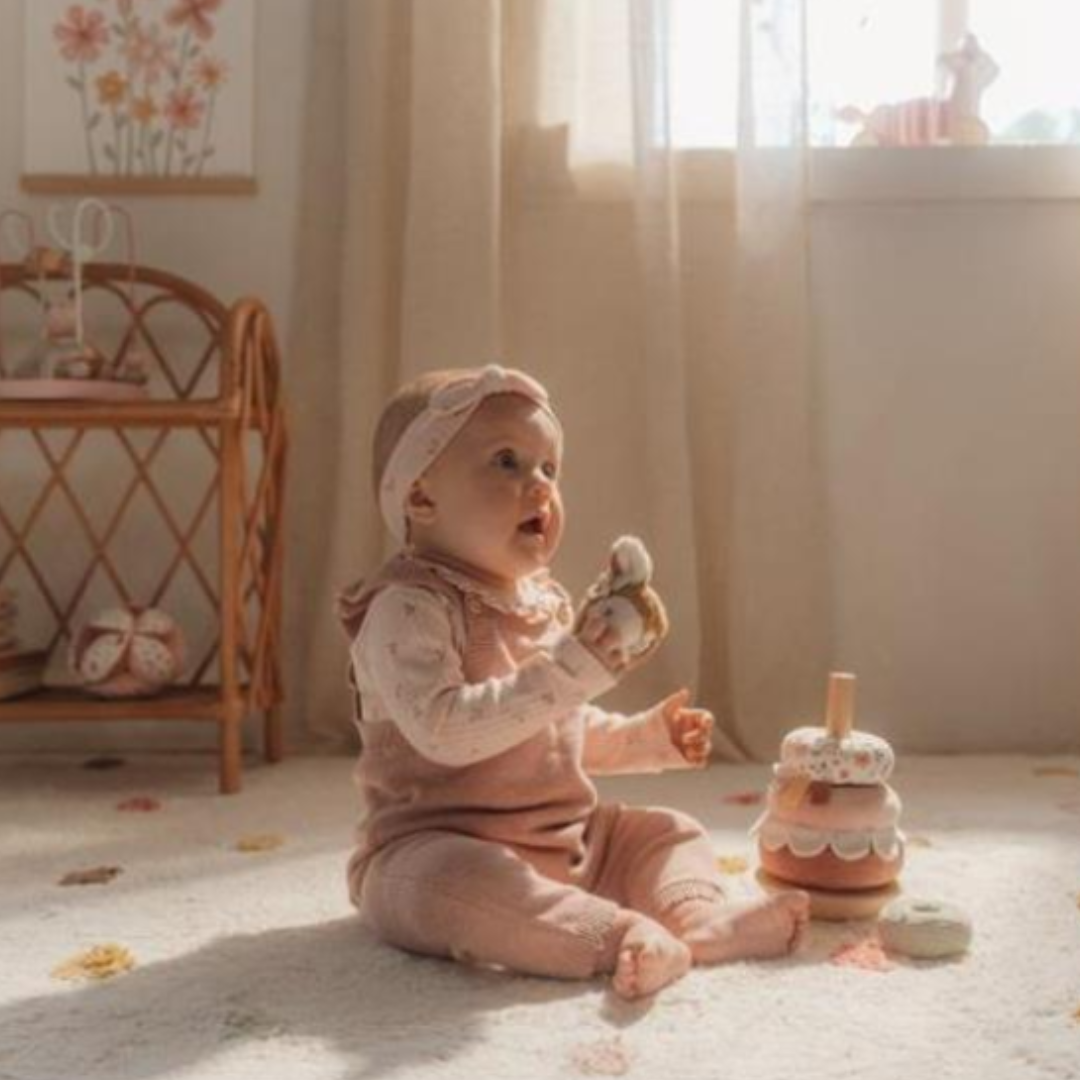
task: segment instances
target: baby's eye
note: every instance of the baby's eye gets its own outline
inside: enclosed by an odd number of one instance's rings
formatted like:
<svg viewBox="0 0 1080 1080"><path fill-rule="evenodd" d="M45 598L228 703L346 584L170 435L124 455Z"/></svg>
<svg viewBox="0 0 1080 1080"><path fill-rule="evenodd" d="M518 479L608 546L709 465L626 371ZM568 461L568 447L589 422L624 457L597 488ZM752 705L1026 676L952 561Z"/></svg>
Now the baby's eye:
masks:
<svg viewBox="0 0 1080 1080"><path fill-rule="evenodd" d="M505 449L498 452L495 457L495 463L501 468L516 468L517 464L517 457L513 450Z"/></svg>
<svg viewBox="0 0 1080 1080"><path fill-rule="evenodd" d="M546 475L553 480L557 478L559 469L554 463L548 462L543 467Z"/></svg>

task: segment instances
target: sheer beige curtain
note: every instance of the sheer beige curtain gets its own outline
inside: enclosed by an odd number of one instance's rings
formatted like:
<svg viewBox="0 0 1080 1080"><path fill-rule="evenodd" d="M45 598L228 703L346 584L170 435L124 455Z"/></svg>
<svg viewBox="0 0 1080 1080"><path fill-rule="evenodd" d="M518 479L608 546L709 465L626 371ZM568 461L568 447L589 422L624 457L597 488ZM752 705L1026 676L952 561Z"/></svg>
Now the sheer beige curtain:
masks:
<svg viewBox="0 0 1080 1080"><path fill-rule="evenodd" d="M833 605L823 440L825 405L816 357L811 275L812 260L809 212L809 111L806 0L741 0L739 123L736 186L735 299L725 357L732 426L729 586L718 599L727 614L733 716L757 755L766 757L790 724L821 721L823 689L833 650Z"/></svg>
<svg viewBox="0 0 1080 1080"><path fill-rule="evenodd" d="M351 745L350 702L345 691L346 647L333 615L333 597L343 585L375 568L391 551L370 491L371 441L381 404L397 384L427 368L482 363L500 355L501 112L499 4L483 0L417 4L397 0L321 1L312 5L310 131L304 213L297 242L300 254L292 349L297 361L291 395L300 409L292 471L292 536L288 598L288 680L297 732L321 741Z"/></svg>
<svg viewBox="0 0 1080 1080"><path fill-rule="evenodd" d="M347 78L344 120L347 165L339 360L322 394L328 416L306 440L311 513L298 525L319 530L317 556L292 572L302 598L302 647L294 658L293 685L311 731L335 737L348 730L342 675L346 654L328 612L334 587L373 568L388 551L368 486L370 436L380 400L395 383L423 369L498 358L533 371L551 388L568 435L565 485L570 524L556 570L575 592L588 584L615 536L635 532L650 544L673 622L672 637L656 658L604 701L630 712L685 684L720 720L720 757L771 756L782 731L817 714L831 634L823 498L814 437L815 406L805 186L805 69L801 5L790 0L746 1L740 51L740 136L737 154L717 154L700 175L674 140L671 111L672 31L681 0L412 0L358 0L343 11Z"/></svg>

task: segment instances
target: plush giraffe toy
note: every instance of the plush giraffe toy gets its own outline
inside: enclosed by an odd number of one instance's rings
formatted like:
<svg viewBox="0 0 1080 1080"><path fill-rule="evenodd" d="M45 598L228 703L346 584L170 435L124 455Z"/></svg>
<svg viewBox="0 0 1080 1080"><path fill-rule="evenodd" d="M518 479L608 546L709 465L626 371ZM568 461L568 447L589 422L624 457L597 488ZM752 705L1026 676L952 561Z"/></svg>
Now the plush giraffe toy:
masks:
<svg viewBox="0 0 1080 1080"><path fill-rule="evenodd" d="M646 652L666 636L669 625L667 615L658 595L650 586L653 569L652 560L642 540L631 536L622 536L612 544L608 565L588 590L574 629L579 631L599 620L617 630L619 659L624 663Z"/></svg>
<svg viewBox="0 0 1080 1080"><path fill-rule="evenodd" d="M939 64L949 75L952 84L946 96L917 98L879 105L868 112L849 105L839 110L837 115L843 122L862 124L852 141L853 146L903 147L945 145L980 145L988 142L989 130L979 115L982 94L999 75L998 65L981 47L974 34L966 34L958 49L939 56Z"/></svg>

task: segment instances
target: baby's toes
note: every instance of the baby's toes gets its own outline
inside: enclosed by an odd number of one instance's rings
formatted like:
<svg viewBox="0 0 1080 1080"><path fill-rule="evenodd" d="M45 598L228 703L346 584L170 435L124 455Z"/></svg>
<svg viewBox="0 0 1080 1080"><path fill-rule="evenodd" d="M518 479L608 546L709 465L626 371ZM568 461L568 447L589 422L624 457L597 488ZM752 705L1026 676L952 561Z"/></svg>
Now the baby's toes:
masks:
<svg viewBox="0 0 1080 1080"><path fill-rule="evenodd" d="M691 967L692 957L689 948L661 926L643 920L629 930L619 951L612 987L622 997L631 999L650 995L684 975Z"/></svg>
<svg viewBox="0 0 1080 1080"><path fill-rule="evenodd" d="M808 894L801 890L795 890L783 894L780 898L786 914L791 920L791 932L788 942L788 951L793 951L799 947L805 937L810 922L810 899Z"/></svg>
<svg viewBox="0 0 1080 1080"><path fill-rule="evenodd" d="M613 987L618 994L625 998L636 998L641 994L640 984L641 955L645 946L641 944L635 944L624 947L619 951L616 969L613 978Z"/></svg>
<svg viewBox="0 0 1080 1080"><path fill-rule="evenodd" d="M809 893L800 889L789 889L775 894L774 900L779 907L790 915L793 919L804 918L809 915L810 901Z"/></svg>

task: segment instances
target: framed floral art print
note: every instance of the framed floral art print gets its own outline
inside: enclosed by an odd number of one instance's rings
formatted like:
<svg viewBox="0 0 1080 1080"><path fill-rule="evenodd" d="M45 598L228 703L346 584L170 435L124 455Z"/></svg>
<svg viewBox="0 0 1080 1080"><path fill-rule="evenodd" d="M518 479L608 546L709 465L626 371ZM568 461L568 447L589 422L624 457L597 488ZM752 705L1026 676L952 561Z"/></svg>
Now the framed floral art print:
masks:
<svg viewBox="0 0 1080 1080"><path fill-rule="evenodd" d="M26 52L26 99L23 188L37 192L206 193L249 193L255 190L253 151L255 0L25 0Z"/></svg>

